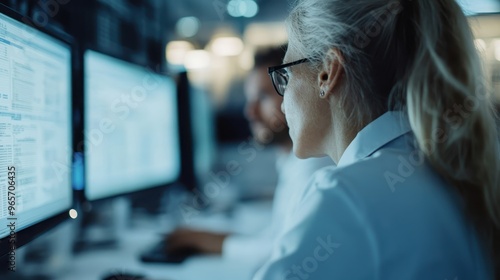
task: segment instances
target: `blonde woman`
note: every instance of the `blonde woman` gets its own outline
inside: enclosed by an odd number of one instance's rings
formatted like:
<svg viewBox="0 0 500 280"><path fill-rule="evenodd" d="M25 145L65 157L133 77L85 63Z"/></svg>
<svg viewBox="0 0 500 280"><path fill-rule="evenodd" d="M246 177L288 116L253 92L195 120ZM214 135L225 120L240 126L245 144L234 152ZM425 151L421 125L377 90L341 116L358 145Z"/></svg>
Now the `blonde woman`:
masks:
<svg viewBox="0 0 500 280"><path fill-rule="evenodd" d="M288 18L289 47L283 65L269 68L269 72L278 93L284 97L282 107L289 125L294 151L298 157L305 158L328 155L339 165L336 169L326 168L316 173L284 228L271 258L255 275L255 279L437 279L499 279L500 221L499 148L496 121L483 79L479 60L468 23L461 9L454 0L299 0Z"/></svg>

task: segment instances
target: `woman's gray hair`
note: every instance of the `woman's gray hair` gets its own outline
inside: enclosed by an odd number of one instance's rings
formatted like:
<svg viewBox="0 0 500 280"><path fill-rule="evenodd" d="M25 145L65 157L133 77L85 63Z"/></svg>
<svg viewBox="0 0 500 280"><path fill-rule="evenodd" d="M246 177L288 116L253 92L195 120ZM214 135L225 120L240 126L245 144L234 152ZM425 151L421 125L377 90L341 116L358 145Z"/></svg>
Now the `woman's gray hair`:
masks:
<svg viewBox="0 0 500 280"><path fill-rule="evenodd" d="M345 111L346 118L353 121L359 127L380 115L387 110L387 90L391 90L384 85L384 81L377 81L375 73L382 67L389 65L389 62L377 61L372 62L369 51L375 48L379 41L377 37L390 36L396 26L398 14L402 12L403 8L399 1L362 0L356 1L332 0L303 0L298 2L287 20L287 28L289 35L289 43L293 51L316 62L316 66L320 66L325 53L332 48L340 49L347 67L345 67L346 83L342 93L341 108L354 108L350 111Z"/></svg>

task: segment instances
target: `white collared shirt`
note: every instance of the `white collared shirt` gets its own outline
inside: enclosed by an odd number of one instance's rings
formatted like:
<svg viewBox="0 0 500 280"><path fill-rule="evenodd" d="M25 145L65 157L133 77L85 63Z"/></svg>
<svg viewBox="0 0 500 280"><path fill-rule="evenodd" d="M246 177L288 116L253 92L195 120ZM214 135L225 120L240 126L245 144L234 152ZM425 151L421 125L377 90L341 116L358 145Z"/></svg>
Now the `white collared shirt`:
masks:
<svg viewBox="0 0 500 280"><path fill-rule="evenodd" d="M481 246L473 225L466 219L461 198L428 164L414 145L414 139L409 126L398 112L388 112L377 119L361 130L343 154L336 168L324 168L315 174L297 207L290 214L290 218L273 251L271 259L254 276L254 280L348 279L407 280L434 279L439 280L492 279L491 264Z"/></svg>
<svg viewBox="0 0 500 280"><path fill-rule="evenodd" d="M230 235L224 240L222 254L224 258L233 259L244 259L247 265L252 266L255 271L270 257L273 244L276 240L285 223L285 216L296 207L294 205L300 201L300 196L305 190L307 183L315 172L327 166L334 166L334 162L329 157L305 159L298 159L293 153L279 154L276 166L278 174L278 180L273 201L271 223L270 225L254 235Z"/></svg>

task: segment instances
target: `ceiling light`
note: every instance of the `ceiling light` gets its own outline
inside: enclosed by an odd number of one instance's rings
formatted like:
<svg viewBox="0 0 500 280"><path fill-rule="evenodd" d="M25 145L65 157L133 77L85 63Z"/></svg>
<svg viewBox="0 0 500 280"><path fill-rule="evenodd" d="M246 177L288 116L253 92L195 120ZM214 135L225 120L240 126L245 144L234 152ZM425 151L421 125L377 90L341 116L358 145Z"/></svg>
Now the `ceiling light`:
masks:
<svg viewBox="0 0 500 280"><path fill-rule="evenodd" d="M168 62L168 63L176 65L182 65L184 62L185 57L188 52L194 49L194 47L190 42L186 41L173 41L169 43L168 43L166 47L166 58Z"/></svg>
<svg viewBox="0 0 500 280"><path fill-rule="evenodd" d="M496 39L494 40L493 41L494 51L496 60L499 61L500 61L500 39Z"/></svg>
<svg viewBox="0 0 500 280"><path fill-rule="evenodd" d="M243 51L244 47L244 45L241 39L237 37L221 37L214 39L212 43L211 44L211 48L214 53L219 56L234 56L238 55Z"/></svg>
<svg viewBox="0 0 500 280"><path fill-rule="evenodd" d="M245 11L243 12L242 13L244 17L251 18L257 15L259 9L258 5L255 1L251 0L247 0L246 2L245 0Z"/></svg>
<svg viewBox="0 0 500 280"><path fill-rule="evenodd" d="M198 33L200 22L196 17L184 17L180 19L179 19L176 25L176 30L179 36L186 38L192 37Z"/></svg>
<svg viewBox="0 0 500 280"><path fill-rule="evenodd" d="M241 9L240 5L242 1L240 0L232 0L228 2L227 9L228 14L233 17L240 17L243 15L240 11Z"/></svg>
<svg viewBox="0 0 500 280"><path fill-rule="evenodd" d="M486 44L484 40L482 39L475 39L474 42L475 45L477 50L480 52L484 52L486 49Z"/></svg>
<svg viewBox="0 0 500 280"><path fill-rule="evenodd" d="M189 70L202 69L207 68L210 64L210 53L204 50L192 50L186 53L184 64L185 68Z"/></svg>

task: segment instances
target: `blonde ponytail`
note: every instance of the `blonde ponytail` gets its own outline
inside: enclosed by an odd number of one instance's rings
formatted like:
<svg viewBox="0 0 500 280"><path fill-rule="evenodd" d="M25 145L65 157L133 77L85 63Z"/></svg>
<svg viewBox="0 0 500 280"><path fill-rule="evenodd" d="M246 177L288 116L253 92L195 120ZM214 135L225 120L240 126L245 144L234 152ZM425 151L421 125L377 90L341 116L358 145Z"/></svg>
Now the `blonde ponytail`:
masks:
<svg viewBox="0 0 500 280"><path fill-rule="evenodd" d="M433 167L454 186L459 190L466 204L470 216L488 241L487 248L494 256L497 274L496 279L500 279L500 187L500 157L498 133L494 108L489 97L478 54L473 43L473 37L465 17L457 4L453 0L425 1L413 1L415 6L412 11L418 44L407 84L407 107L411 126L420 147Z"/></svg>

